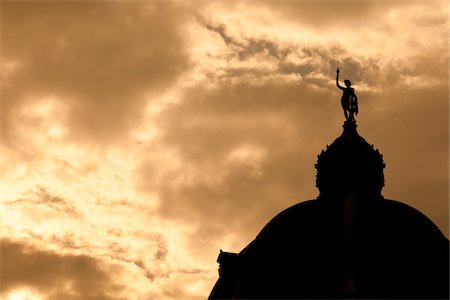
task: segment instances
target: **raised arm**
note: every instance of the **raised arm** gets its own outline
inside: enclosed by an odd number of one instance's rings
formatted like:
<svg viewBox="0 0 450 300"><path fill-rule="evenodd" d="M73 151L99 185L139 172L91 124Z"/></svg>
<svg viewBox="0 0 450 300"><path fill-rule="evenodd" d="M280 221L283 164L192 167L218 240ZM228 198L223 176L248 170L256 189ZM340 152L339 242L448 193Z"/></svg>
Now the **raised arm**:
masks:
<svg viewBox="0 0 450 300"><path fill-rule="evenodd" d="M336 85L339 89L344 90L344 89L343 87L339 85L339 72L340 72L338 68L336 71Z"/></svg>

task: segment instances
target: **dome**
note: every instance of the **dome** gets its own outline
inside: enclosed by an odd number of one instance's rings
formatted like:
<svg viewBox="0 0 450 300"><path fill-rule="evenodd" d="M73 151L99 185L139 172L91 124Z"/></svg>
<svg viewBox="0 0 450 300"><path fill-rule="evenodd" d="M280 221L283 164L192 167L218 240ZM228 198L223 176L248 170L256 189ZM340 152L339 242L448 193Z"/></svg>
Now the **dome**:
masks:
<svg viewBox="0 0 450 300"><path fill-rule="evenodd" d="M276 216L266 225L253 242L239 253L244 262L240 270L239 283L235 294L236 298L291 299L356 298L389 298L428 299L448 297L448 241L430 219L415 209L398 201L382 199L370 210L363 211L356 218L357 227L349 245L344 218L346 213L331 210L326 204L315 200L302 202L287 209ZM353 274L352 283L348 278Z"/></svg>
<svg viewBox="0 0 450 300"><path fill-rule="evenodd" d="M322 198L337 196L342 196L350 192L361 194L368 196L380 196L382 187L384 186L384 177L383 170L385 166L382 156L378 151L356 132L356 122L349 120L344 123L344 132L335 141L318 155L318 160L315 166L317 170L316 186L318 187Z"/></svg>
<svg viewBox="0 0 450 300"><path fill-rule="evenodd" d="M362 299L371 298L436 299L449 298L449 241L427 217L412 207L397 201L384 199L381 193L384 182L383 170L385 166L381 153L357 133L355 120L345 121L343 133L318 156L316 184L320 193L317 199L301 202L281 212L270 221L250 244L238 254L221 252L218 259L220 266L220 276L209 299L318 299L331 298Z"/></svg>

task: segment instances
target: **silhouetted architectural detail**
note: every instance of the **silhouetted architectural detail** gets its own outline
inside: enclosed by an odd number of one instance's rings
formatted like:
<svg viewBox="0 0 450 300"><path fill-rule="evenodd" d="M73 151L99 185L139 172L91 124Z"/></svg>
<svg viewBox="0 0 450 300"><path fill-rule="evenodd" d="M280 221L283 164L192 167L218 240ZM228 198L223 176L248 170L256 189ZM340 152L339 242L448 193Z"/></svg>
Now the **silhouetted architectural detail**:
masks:
<svg viewBox="0 0 450 300"><path fill-rule="evenodd" d="M234 292L237 288L239 279L240 272L243 262L243 256L235 253L225 252L224 253L221 249L217 261L220 264L219 269L219 278L215 285L213 289L215 294L219 298L231 298Z"/></svg>
<svg viewBox="0 0 450 300"><path fill-rule="evenodd" d="M357 299L371 298L384 299L449 299L449 241L429 219L414 208L396 201L384 199L380 192L384 184L382 155L357 133L355 120L348 119L344 124L344 132L320 154L316 165L317 173L316 183L320 193L317 199L301 202L283 211L272 219L249 245L238 254L221 252L218 259L220 265L219 278L208 299L323 299L334 298Z"/></svg>
<svg viewBox="0 0 450 300"><path fill-rule="evenodd" d="M348 120L343 125L344 129L343 133L329 146L318 155L318 160L316 165L317 173L316 185L320 192L319 198L324 199L333 199L336 197L342 197L350 192L360 194L366 198L371 199L375 198L378 199L381 195L381 190L384 185L384 177L383 170L385 166L382 154L371 145L368 144L365 139L358 135L356 128L356 122L352 120Z"/></svg>
<svg viewBox="0 0 450 300"><path fill-rule="evenodd" d="M336 84L339 89L343 90L343 94L341 99L341 103L344 113L346 120L355 120L354 118L354 114L358 115L358 106L357 97L355 93L353 88L351 88L351 81L347 79L345 81L344 79L345 88L339 85L339 74L340 72L338 68L336 71Z"/></svg>

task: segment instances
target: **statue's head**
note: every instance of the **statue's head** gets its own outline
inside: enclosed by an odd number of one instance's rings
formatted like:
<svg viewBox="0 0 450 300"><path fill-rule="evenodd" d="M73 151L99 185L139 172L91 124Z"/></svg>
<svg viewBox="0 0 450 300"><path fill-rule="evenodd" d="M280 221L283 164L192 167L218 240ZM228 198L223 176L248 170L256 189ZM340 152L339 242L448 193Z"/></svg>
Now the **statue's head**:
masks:
<svg viewBox="0 0 450 300"><path fill-rule="evenodd" d="M343 81L345 82L344 83L346 87L350 87L351 85L351 81L347 79Z"/></svg>

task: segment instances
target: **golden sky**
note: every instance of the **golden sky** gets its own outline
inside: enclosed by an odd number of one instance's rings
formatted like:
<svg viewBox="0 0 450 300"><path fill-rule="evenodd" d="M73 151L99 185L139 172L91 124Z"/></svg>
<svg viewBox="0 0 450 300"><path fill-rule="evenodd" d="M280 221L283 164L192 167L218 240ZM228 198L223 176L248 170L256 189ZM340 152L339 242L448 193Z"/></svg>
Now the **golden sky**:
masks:
<svg viewBox="0 0 450 300"><path fill-rule="evenodd" d="M384 197L406 203L425 213L448 237L449 147L448 2L438 0L406 1L89 1L0 1L1 19L1 142L0 146L1 300L80 299L206 299L218 276L216 259L220 249L237 252L247 245L275 214L296 203L317 197L314 166L318 153L340 135L344 118L334 80L336 67L341 68L341 79L351 78L359 99L358 133L382 152L386 163Z"/></svg>

